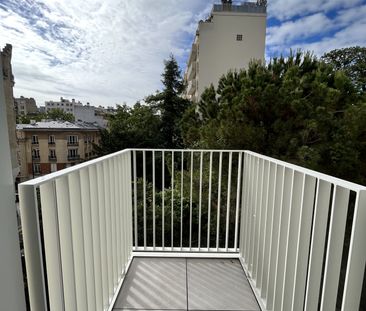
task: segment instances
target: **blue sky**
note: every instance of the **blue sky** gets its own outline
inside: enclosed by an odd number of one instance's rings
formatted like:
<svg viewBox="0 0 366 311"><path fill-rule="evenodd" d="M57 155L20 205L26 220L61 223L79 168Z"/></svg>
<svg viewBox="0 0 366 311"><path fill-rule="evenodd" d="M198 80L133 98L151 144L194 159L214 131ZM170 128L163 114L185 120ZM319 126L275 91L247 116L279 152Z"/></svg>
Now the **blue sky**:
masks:
<svg viewBox="0 0 366 311"><path fill-rule="evenodd" d="M163 67L163 60L173 53L184 70L198 21L208 16L215 0L129 0L0 0L0 47L10 42L13 46L13 70L15 77L15 96L35 97L38 105L43 105L45 100L56 100L60 97L73 98L96 105L112 105L125 102L132 104L161 88L160 77ZM268 11L266 45L266 59L288 53L290 49L312 50L318 56L332 49L357 45L366 46L366 0L268 0Z"/></svg>

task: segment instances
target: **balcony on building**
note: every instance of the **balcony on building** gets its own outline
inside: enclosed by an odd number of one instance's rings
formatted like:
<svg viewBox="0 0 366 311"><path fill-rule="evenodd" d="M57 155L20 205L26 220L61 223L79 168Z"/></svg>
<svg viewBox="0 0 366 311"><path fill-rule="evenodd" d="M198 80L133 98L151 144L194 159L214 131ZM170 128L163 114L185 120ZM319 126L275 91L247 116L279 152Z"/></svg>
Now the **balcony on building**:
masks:
<svg viewBox="0 0 366 311"><path fill-rule="evenodd" d="M211 11L215 13L220 12L229 12L244 13L265 14L266 14L267 9L265 4L261 5L257 2L258 3L252 2L244 2L240 4L223 3L225 4L214 4L213 11Z"/></svg>
<svg viewBox="0 0 366 311"><path fill-rule="evenodd" d="M80 160L80 155L68 155L68 161L76 161Z"/></svg>
<svg viewBox="0 0 366 311"><path fill-rule="evenodd" d="M49 155L49 157L48 157L50 162L57 162L57 156L53 155Z"/></svg>
<svg viewBox="0 0 366 311"><path fill-rule="evenodd" d="M38 155L32 155L32 161L35 162L40 162L40 156Z"/></svg>
<svg viewBox="0 0 366 311"><path fill-rule="evenodd" d="M68 141L67 144L67 146L79 146L79 141Z"/></svg>
<svg viewBox="0 0 366 311"><path fill-rule="evenodd" d="M99 158L20 184L19 189L27 284L31 311L60 310L250 310L296 311L301 310L362 310L361 305L365 303L366 221L366 187L355 184L252 152L237 150L190 150L129 149Z"/></svg>

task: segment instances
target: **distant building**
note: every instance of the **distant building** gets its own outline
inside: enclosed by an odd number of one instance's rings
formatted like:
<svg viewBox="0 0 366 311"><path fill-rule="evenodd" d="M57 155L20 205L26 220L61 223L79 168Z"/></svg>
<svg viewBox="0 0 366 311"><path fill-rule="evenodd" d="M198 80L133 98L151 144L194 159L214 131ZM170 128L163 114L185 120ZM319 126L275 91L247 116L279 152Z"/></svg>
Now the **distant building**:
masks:
<svg viewBox="0 0 366 311"><path fill-rule="evenodd" d="M88 123L97 124L99 127L106 128L108 123L104 116L105 115L99 108L92 106L88 103L86 103L88 104L83 106L76 105L78 106L74 106L74 116L76 121L86 122Z"/></svg>
<svg viewBox="0 0 366 311"><path fill-rule="evenodd" d="M14 101L15 103L15 107L17 115L21 116L38 113L38 109L36 105L36 102L34 98L26 98L22 96L19 98L15 98Z"/></svg>
<svg viewBox="0 0 366 311"><path fill-rule="evenodd" d="M17 138L19 143L21 168L20 173L20 182L40 175L47 174L96 157L93 148L93 144L98 144L100 137L98 127L90 126L83 123L75 123L59 121L46 121L44 122L33 122L30 124L17 124Z"/></svg>
<svg viewBox="0 0 366 311"><path fill-rule="evenodd" d="M69 113L74 114L74 107L77 106L82 106L82 103L78 101L77 103L74 98L71 101L62 97L61 96L60 101L46 101L45 104L45 108L46 112L48 112L53 109L59 109L65 112L65 113Z"/></svg>
<svg viewBox="0 0 366 311"><path fill-rule="evenodd" d="M245 2L239 5L232 4L232 1L224 1L220 4L215 4L209 18L205 21L200 21L198 27L189 58L184 78L187 85L185 96L195 102L199 100L205 88L212 84L217 87L219 79L230 70L239 70L243 68L247 68L250 61L255 59L264 61L265 49L266 23L266 1L261 0L256 3L252 2Z"/></svg>
<svg viewBox="0 0 366 311"><path fill-rule="evenodd" d="M2 81L0 87L3 87L7 117L8 129L8 133L11 152L11 156L12 168L14 180L18 174L19 170L19 157L17 141L16 136L16 117L13 94L14 78L12 71L11 61L12 55L12 46L9 44L7 44L2 51L0 49L0 60L1 64L0 73L0 78Z"/></svg>

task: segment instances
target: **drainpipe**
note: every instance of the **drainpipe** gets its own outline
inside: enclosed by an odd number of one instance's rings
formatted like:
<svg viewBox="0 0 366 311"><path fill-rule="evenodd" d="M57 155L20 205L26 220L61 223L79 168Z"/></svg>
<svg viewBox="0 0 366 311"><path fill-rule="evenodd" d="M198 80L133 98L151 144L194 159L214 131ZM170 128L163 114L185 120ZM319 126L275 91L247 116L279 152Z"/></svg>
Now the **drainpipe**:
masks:
<svg viewBox="0 0 366 311"><path fill-rule="evenodd" d="M0 294L1 310L23 311L26 310L25 297L23 281L23 275L21 263L20 246L19 242L17 218L17 214L15 202L15 192L13 180L8 131L3 80L3 74L2 62L0 58L0 152L0 237Z"/></svg>

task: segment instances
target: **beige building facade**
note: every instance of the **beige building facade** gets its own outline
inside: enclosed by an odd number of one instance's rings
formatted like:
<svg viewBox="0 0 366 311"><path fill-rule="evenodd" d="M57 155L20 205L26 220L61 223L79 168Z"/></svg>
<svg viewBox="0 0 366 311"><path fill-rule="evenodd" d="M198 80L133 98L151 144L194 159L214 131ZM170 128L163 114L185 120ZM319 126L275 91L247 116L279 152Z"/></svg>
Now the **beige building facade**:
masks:
<svg viewBox="0 0 366 311"><path fill-rule="evenodd" d="M44 122L39 122L31 124L17 124L17 137L19 145L21 166L19 178L21 182L35 177L57 171L84 161L90 160L95 157L93 145L98 144L100 139L99 128L82 124L58 121L48 121Z"/></svg>
<svg viewBox="0 0 366 311"><path fill-rule="evenodd" d="M0 60L1 64L0 69L0 78L2 78L2 84L6 110L8 127L8 134L11 152L12 169L14 180L18 174L19 170L19 158L17 141L16 136L16 117L14 101L13 93L14 81L14 77L12 71L11 59L12 57L12 45L8 44L0 51Z"/></svg>
<svg viewBox="0 0 366 311"><path fill-rule="evenodd" d="M35 99L33 98L26 98L22 96L20 98L16 98L14 99L15 105L15 107L17 115L22 116L30 114L34 114L38 112L38 108L37 108Z"/></svg>
<svg viewBox="0 0 366 311"><path fill-rule="evenodd" d="M199 101L204 89L212 84L216 87L221 76L232 70L239 70L248 67L251 60L259 60L264 61L265 53L266 19L266 4L263 0L256 3L252 2L245 2L239 5L232 4L231 1L222 1L222 4L215 4L209 18L205 21L200 21L189 58L184 78L187 86L185 97L195 102Z"/></svg>

